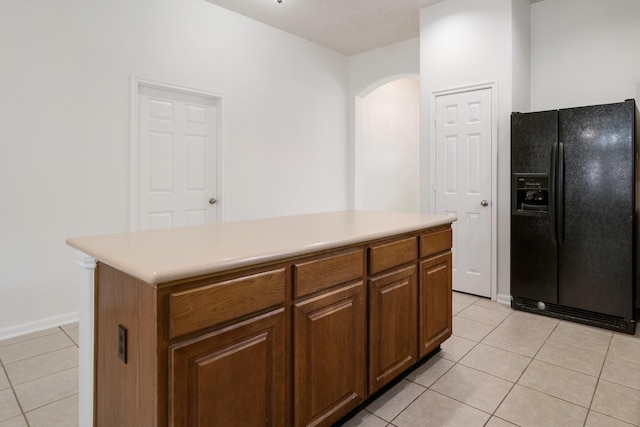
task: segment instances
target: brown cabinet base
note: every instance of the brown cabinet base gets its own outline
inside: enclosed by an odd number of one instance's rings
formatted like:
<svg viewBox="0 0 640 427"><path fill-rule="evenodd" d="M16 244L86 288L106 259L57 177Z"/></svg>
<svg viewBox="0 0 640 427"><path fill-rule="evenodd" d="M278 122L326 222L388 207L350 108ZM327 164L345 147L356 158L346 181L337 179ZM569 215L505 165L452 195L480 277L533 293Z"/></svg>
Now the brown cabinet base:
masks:
<svg viewBox="0 0 640 427"><path fill-rule="evenodd" d="M331 425L364 400L366 396L365 305L365 292L363 282L358 282L298 303L294 307L294 387L295 392L294 405L294 425L302 426Z"/></svg>
<svg viewBox="0 0 640 427"><path fill-rule="evenodd" d="M435 349L452 334L452 258L451 251L429 259L420 263L421 277L419 294L420 336L419 340L420 344L419 356L423 357Z"/></svg>
<svg viewBox="0 0 640 427"><path fill-rule="evenodd" d="M397 235L235 271L153 286L103 264L99 264L96 279L95 392L95 425L99 427L195 427L237 425L250 426L330 426L391 384L439 347L451 334L451 230L449 225ZM128 329L126 363L118 353L119 326Z"/></svg>
<svg viewBox="0 0 640 427"><path fill-rule="evenodd" d="M417 268L412 265L369 280L369 392L373 393L392 380L416 362L417 358L416 334L417 326Z"/></svg>
<svg viewBox="0 0 640 427"><path fill-rule="evenodd" d="M284 309L279 309L187 342L169 347L170 389L170 426L191 426L196 427L219 426L284 426L285 404L284 376L285 370L285 346ZM246 410L249 401L252 410Z"/></svg>

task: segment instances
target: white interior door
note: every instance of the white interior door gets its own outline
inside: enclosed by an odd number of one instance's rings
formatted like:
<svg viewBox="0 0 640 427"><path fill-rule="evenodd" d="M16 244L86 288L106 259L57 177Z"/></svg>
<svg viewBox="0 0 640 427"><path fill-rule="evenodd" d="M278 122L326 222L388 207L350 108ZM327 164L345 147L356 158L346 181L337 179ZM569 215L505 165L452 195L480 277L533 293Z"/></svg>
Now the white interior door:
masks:
<svg viewBox="0 0 640 427"><path fill-rule="evenodd" d="M436 118L435 129L435 211L439 214L455 215L459 218L453 225L453 289L459 291L486 297L491 297L491 258L492 160L492 96L490 88L481 89L436 96L435 109Z"/></svg>
<svg viewBox="0 0 640 427"><path fill-rule="evenodd" d="M177 226L197 225L217 221L217 172L216 168L217 138L217 99L148 87L140 85L138 96L138 229L152 229Z"/></svg>

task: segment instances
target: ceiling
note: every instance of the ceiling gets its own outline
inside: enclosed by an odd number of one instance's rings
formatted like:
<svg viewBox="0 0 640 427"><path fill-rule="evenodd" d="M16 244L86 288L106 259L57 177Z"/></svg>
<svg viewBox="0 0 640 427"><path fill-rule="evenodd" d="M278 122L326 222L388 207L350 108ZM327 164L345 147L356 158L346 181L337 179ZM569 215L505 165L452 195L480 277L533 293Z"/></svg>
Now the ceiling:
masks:
<svg viewBox="0 0 640 427"><path fill-rule="evenodd" d="M349 56L420 36L419 35L419 9L443 0L282 0L281 4L274 0L206 0L214 4L327 47Z"/></svg>

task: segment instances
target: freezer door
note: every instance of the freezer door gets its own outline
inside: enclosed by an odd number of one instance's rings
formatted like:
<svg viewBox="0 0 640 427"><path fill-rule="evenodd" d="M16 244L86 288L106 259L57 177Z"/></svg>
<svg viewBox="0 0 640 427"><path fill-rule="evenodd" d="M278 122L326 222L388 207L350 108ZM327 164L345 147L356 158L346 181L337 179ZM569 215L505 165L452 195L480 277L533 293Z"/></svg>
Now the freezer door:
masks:
<svg viewBox="0 0 640 427"><path fill-rule="evenodd" d="M548 217L540 217L512 215L511 232L511 296L525 298L548 303L557 303L557 267L556 248L549 236L550 228Z"/></svg>
<svg viewBox="0 0 640 427"><path fill-rule="evenodd" d="M511 237L511 296L557 304L557 252L552 235L554 231L552 224L552 209L545 213L518 213L514 206L517 201L517 177L528 174L547 174L549 185L552 180L551 169L551 152L558 135L557 118L557 111L519 114L515 113L511 116L512 196Z"/></svg>
<svg viewBox="0 0 640 427"><path fill-rule="evenodd" d="M564 203L564 217L559 219L559 304L629 319L633 318L633 244L634 158L633 135L634 105L632 101L614 104L559 110L559 139L564 149L563 163L564 175L564 189L558 192L558 204Z"/></svg>

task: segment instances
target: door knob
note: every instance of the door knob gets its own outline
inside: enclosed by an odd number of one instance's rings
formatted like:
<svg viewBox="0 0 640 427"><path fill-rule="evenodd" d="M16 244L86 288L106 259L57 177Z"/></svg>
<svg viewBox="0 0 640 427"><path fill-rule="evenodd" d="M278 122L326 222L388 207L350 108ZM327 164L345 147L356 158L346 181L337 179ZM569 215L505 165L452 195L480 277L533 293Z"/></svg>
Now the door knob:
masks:
<svg viewBox="0 0 640 427"><path fill-rule="evenodd" d="M488 206L488 202L487 200L483 200L480 202L481 206L486 207Z"/></svg>
<svg viewBox="0 0 640 427"><path fill-rule="evenodd" d="M212 197L212 199L211 197L208 201L210 202L208 203L212 205L216 203L217 203L217 199L216 199Z"/></svg>

